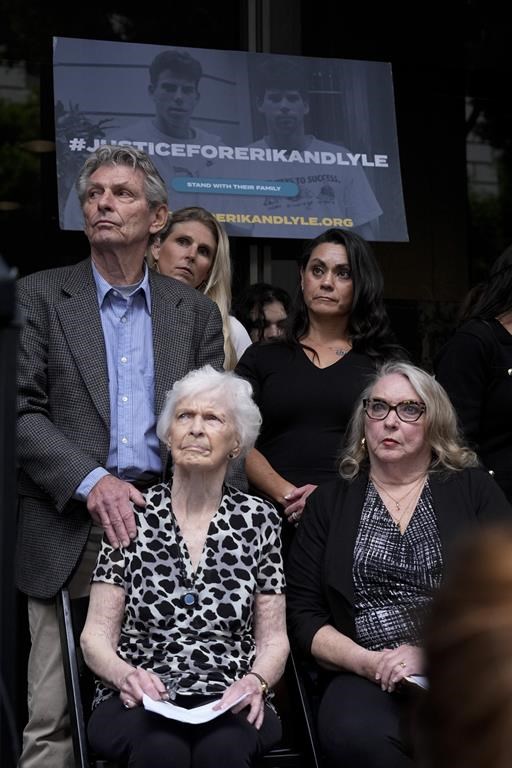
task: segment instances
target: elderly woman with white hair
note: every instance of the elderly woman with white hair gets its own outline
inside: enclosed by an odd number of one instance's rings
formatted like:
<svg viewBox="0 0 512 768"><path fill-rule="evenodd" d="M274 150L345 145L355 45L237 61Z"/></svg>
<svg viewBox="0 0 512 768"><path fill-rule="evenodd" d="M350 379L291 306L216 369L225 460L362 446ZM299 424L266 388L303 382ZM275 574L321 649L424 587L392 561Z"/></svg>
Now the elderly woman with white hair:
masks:
<svg viewBox="0 0 512 768"><path fill-rule="evenodd" d="M271 689L283 673L288 651L285 621L284 582L280 543L280 518L271 504L227 486L224 479L230 460L247 453L254 444L262 420L252 399L250 385L231 372L219 372L207 366L186 375L169 393L157 429L160 439L168 443L174 466L172 483L155 485L146 492L146 508L135 508L138 536L127 548L114 550L104 539L93 578L88 615L81 642L86 662L99 679L88 729L91 746L100 757L136 768L144 766L205 768L218 766L219 754L230 768L249 765L278 741L282 733L279 719L271 704ZM143 694L154 700L170 699L185 709L216 700L220 716L208 723L193 725L156 715L143 707Z"/></svg>
<svg viewBox="0 0 512 768"><path fill-rule="evenodd" d="M372 768L405 768L412 765L413 758L404 730L411 710L404 678L423 673L422 624L460 534L495 520L512 520L512 510L494 479L477 466L477 456L462 443L458 433L455 412L445 391L430 374L406 362L385 363L361 396L350 423L348 443L340 464L340 478L322 486L307 500L307 511L297 529L287 564L287 598L290 636L304 653L311 656L324 672L324 687L318 711L318 730L327 765Z"/></svg>

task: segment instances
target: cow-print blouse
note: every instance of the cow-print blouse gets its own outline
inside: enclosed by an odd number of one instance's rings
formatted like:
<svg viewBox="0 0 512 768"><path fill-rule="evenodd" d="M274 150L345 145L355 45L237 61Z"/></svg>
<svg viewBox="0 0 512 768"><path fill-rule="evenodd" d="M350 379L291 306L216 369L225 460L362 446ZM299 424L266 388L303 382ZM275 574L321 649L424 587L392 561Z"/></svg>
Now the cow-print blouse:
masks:
<svg viewBox="0 0 512 768"><path fill-rule="evenodd" d="M218 695L251 669L255 656L253 625L255 595L259 593L281 593L285 589L280 539L281 521L274 507L267 502L224 485L222 502L210 524L200 561L195 573L185 544L171 508L170 485L160 483L147 491L145 509L136 508L137 537L127 548L114 550L104 537L92 580L120 586L125 590L125 612L117 648L118 655L132 665L145 668L160 676L169 676L177 694ZM104 683L98 681L93 707L114 693ZM187 608L185 595L192 595L196 605Z"/></svg>

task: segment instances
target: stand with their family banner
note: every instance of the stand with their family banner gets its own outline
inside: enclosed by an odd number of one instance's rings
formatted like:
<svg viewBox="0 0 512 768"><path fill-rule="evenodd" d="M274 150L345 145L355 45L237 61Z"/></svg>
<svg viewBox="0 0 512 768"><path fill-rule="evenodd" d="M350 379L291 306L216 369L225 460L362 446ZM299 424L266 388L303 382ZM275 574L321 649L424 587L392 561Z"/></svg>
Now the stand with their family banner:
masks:
<svg viewBox="0 0 512 768"><path fill-rule="evenodd" d="M102 144L131 144L148 153L168 185L170 209L199 205L213 212L231 236L311 238L330 226L352 229L371 241L408 241L401 180L391 67L390 63L304 57L65 38L54 38L54 85L60 227L64 229L83 229L81 209L74 186L78 171L88 154Z"/></svg>

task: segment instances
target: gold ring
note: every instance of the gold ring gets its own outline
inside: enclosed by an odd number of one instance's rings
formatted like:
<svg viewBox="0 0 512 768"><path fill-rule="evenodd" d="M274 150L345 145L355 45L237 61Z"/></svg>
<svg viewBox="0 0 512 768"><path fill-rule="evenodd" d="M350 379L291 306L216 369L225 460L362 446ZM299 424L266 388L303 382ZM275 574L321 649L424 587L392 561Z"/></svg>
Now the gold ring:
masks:
<svg viewBox="0 0 512 768"><path fill-rule="evenodd" d="M403 661L401 661L400 664L401 667L404 668L408 665Z"/></svg>

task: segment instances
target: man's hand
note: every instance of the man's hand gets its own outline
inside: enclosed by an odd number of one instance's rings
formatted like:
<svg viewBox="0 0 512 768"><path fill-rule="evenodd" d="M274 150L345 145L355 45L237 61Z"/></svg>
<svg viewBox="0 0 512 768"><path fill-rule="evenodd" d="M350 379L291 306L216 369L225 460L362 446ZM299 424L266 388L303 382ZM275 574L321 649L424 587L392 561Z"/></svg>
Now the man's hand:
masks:
<svg viewBox="0 0 512 768"><path fill-rule="evenodd" d="M94 485L87 498L87 509L95 523L104 528L108 540L112 547L116 548L129 546L131 540L136 537L136 526L133 512L130 502L138 506L145 506L145 501L141 492L129 483L109 474L104 476Z"/></svg>

